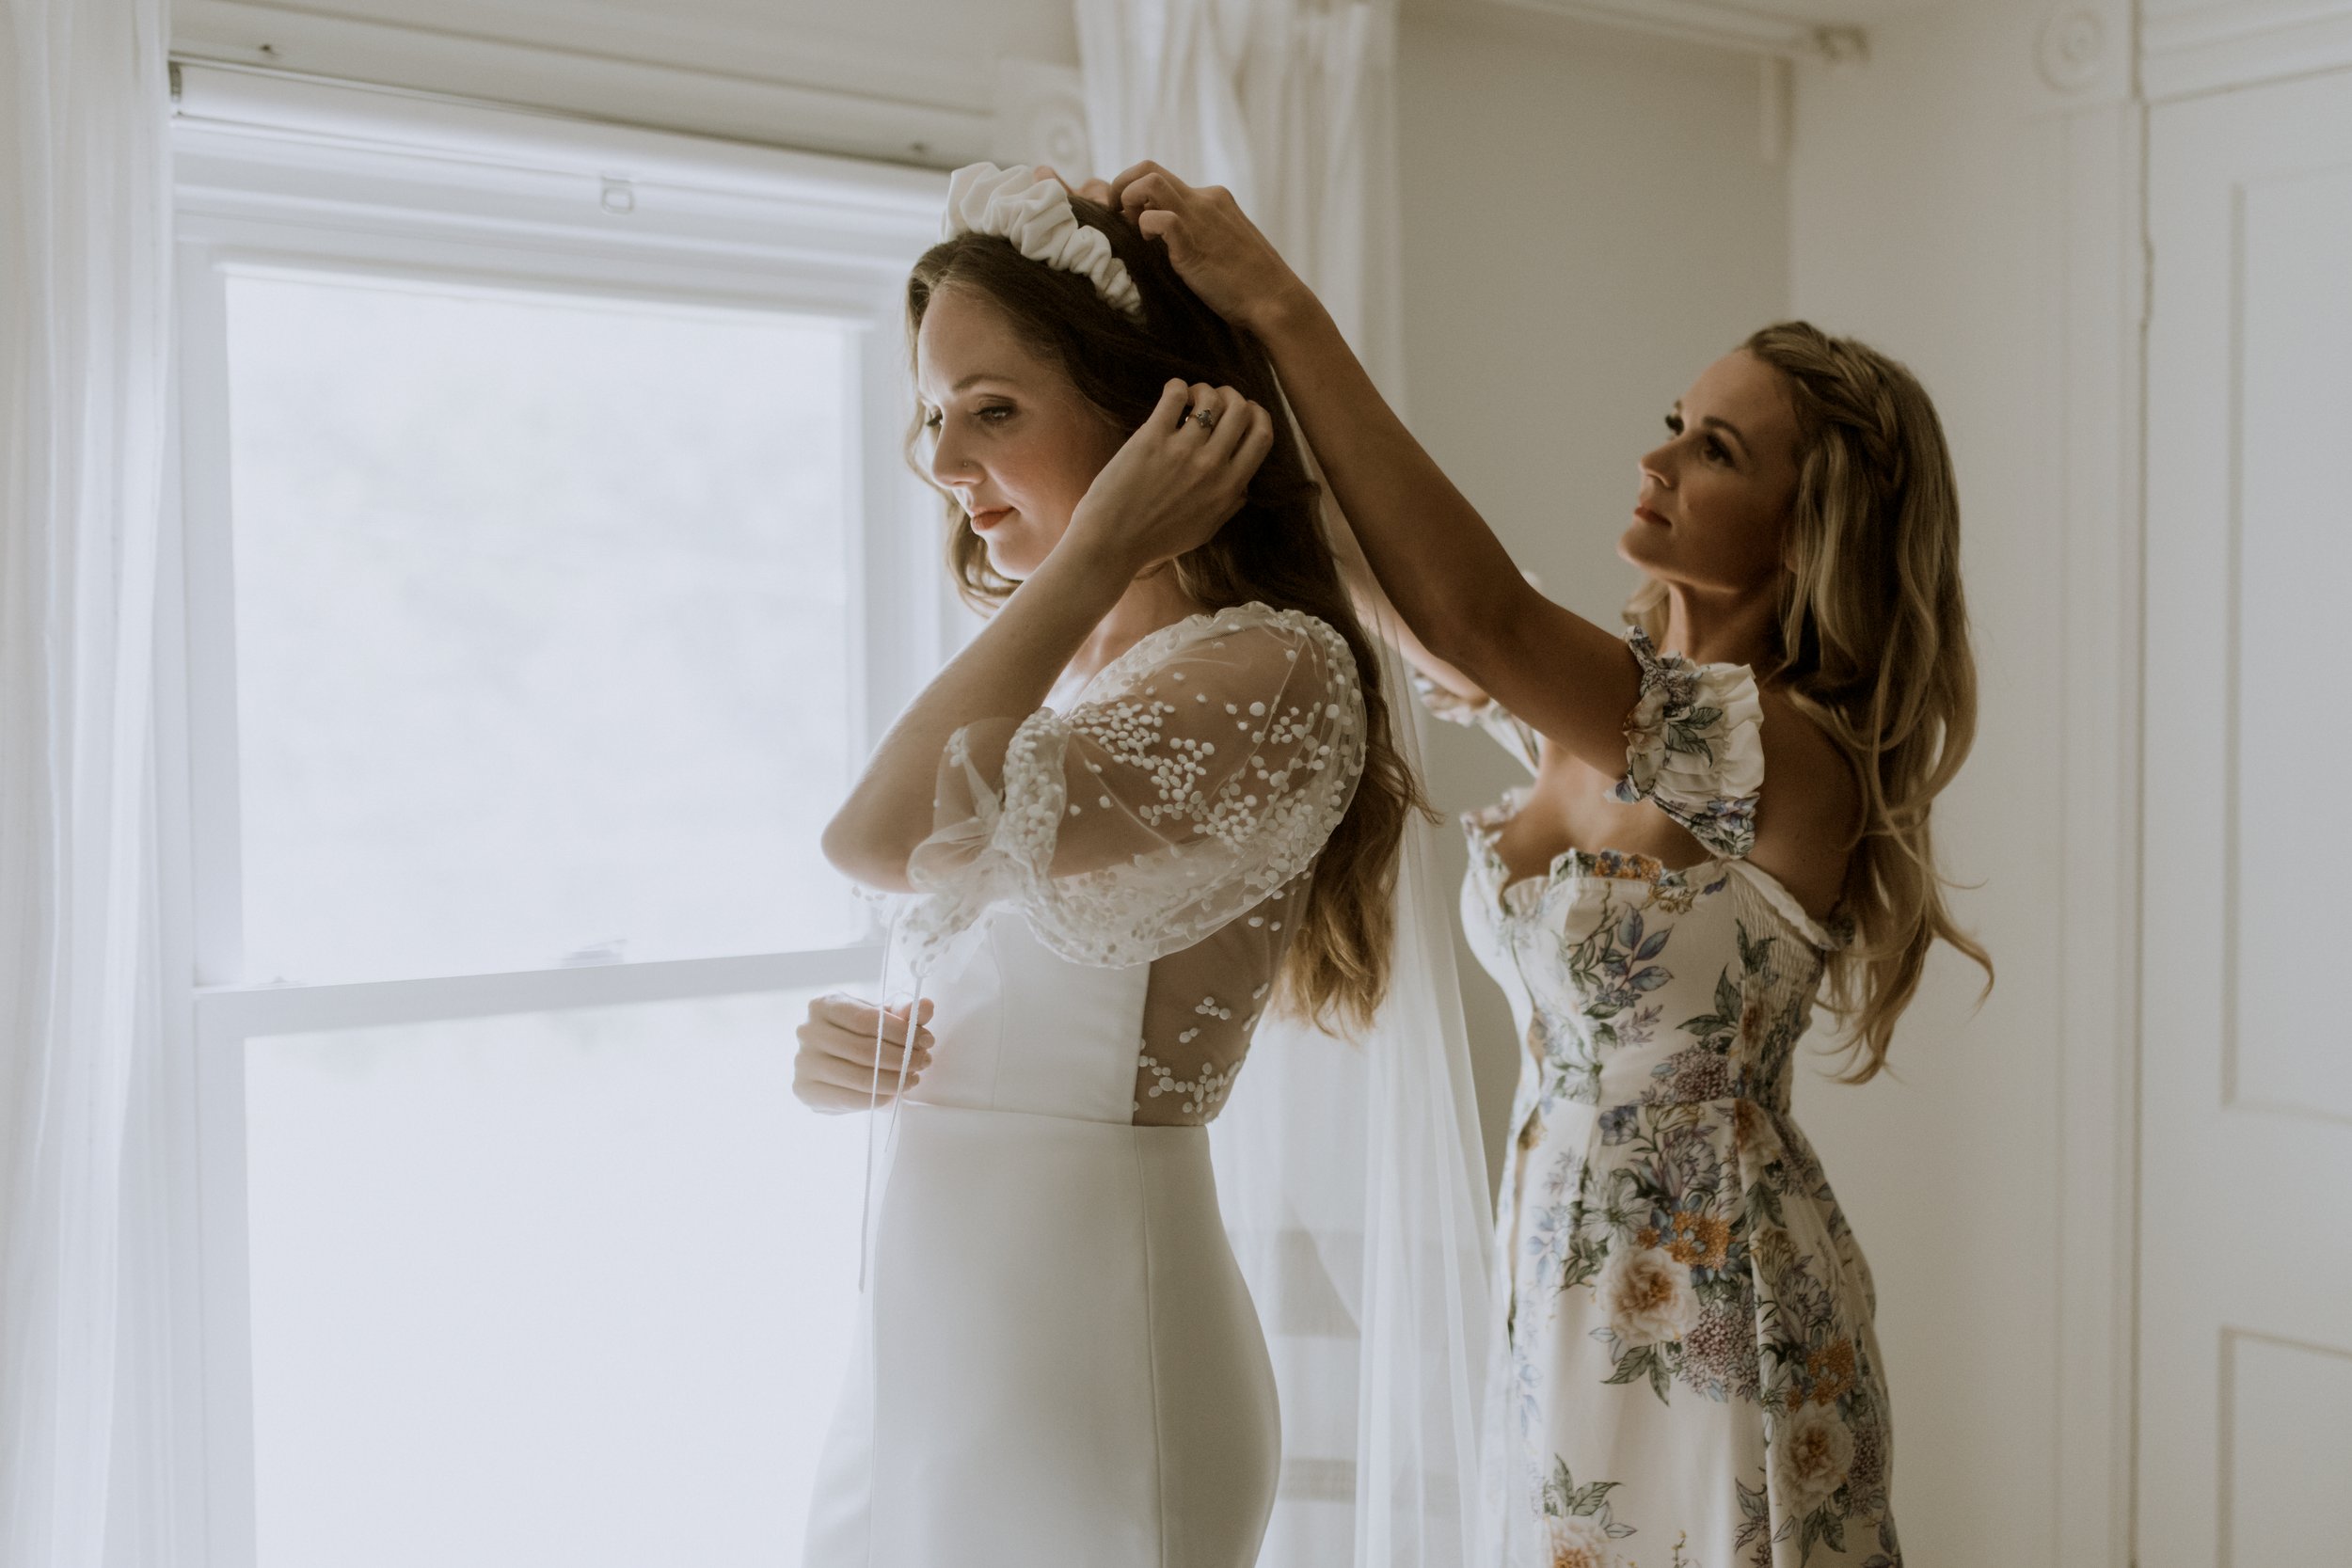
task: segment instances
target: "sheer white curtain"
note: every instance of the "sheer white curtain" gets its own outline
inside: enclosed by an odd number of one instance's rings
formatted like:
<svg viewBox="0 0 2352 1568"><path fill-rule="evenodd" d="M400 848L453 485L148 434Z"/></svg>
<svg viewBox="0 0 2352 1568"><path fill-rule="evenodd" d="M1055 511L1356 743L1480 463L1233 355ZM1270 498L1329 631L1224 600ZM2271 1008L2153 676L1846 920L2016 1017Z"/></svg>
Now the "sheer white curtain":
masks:
<svg viewBox="0 0 2352 1568"><path fill-rule="evenodd" d="M161 1387L147 1358L162 1338L152 1319L126 1307L126 1282L145 1279L159 1239L146 1143L130 1130L160 1053L154 976L157 902L152 819L151 683L168 340L168 199L165 6L161 0L0 0L0 1560L13 1568L89 1568L163 1560L167 1533L137 1494L155 1475Z"/></svg>
<svg viewBox="0 0 2352 1568"><path fill-rule="evenodd" d="M1403 394L1394 110L1397 0L1075 0L1087 113L1095 171L1106 178L1147 157L1192 182L1224 184L1324 301L1381 388L1400 407Z"/></svg>
<svg viewBox="0 0 2352 1568"><path fill-rule="evenodd" d="M1495 1560L1477 1476L1480 1402L1488 1348L1490 1219L1448 912L1453 896L1438 879L1434 824L1415 822L1400 867L1393 993L1370 1038L1353 1043L1269 1023L1212 1135L1228 1224L1270 1340L1283 1413L1284 1471L1262 1563L1268 1568L1453 1568ZM1078 26L1095 171L1107 176L1148 156L1191 182L1224 184L1316 290L1391 401L1402 401L1393 109L1396 0L1077 0ZM1401 743L1419 773L1418 715L1400 662L1388 659L1387 683Z"/></svg>

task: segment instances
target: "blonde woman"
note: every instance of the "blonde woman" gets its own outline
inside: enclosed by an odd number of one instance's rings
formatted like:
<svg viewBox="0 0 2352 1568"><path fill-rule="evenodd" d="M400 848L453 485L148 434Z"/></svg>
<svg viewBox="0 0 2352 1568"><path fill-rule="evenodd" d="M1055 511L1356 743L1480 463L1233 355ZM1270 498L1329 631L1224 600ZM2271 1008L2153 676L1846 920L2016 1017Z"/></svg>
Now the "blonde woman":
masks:
<svg viewBox="0 0 2352 1568"><path fill-rule="evenodd" d="M1951 467L1933 406L1908 371L1867 347L1794 322L1766 328L1698 374L1645 455L1620 553L1646 576L1621 637L1546 600L1385 404L1320 305L1222 191L1193 188L1147 163L1101 194L1158 240L1195 292L1264 345L1367 562L1438 713L1484 727L1532 770L1532 783L1467 821L1472 855L1463 905L1474 946L1510 996L1526 1048L1499 1223L1505 1346L1494 1457L1511 1564L1898 1564L1889 1398L1873 1332L1874 1293L1865 1259L1789 1108L1791 1057L1820 999L1846 1026L1855 1082L1876 1073L1936 940L1991 966L1947 911L1930 840L1930 807L1969 750L1976 711ZM1153 554L1189 544L1180 531L1148 540Z"/></svg>

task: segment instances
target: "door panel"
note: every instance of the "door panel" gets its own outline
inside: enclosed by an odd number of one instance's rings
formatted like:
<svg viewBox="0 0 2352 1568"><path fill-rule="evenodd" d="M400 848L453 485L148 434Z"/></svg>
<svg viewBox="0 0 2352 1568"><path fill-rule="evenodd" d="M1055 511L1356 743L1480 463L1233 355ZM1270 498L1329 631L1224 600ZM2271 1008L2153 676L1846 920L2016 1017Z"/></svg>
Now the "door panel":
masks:
<svg viewBox="0 0 2352 1568"><path fill-rule="evenodd" d="M2150 220L2154 250L2148 364L2148 509L2143 937L2138 1560L2147 1568L2324 1560L2352 1531L2352 666L2345 632L2352 620L2352 74L2342 73L2158 107L2150 121Z"/></svg>
<svg viewBox="0 0 2352 1568"><path fill-rule="evenodd" d="M2352 1456L2352 1354L2233 1333L2227 1339L2224 1373L2229 1386L2225 1537L2231 1548L2227 1561L2244 1565L2319 1561L2352 1536L2352 1495L2345 1490L2346 1456Z"/></svg>

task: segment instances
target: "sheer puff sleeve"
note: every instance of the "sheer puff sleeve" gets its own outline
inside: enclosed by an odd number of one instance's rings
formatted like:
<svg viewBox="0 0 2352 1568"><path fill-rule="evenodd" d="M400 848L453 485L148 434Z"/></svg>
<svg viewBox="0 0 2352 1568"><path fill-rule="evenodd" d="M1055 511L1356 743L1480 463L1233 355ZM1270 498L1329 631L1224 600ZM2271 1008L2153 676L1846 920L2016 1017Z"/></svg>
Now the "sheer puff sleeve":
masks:
<svg viewBox="0 0 2352 1568"><path fill-rule="evenodd" d="M1095 676L1070 710L977 722L955 733L942 756L934 832L912 854L908 873L917 894L900 918L916 969L929 969L955 938L995 906L1018 907L1043 943L1071 960L1111 967L1148 962L1200 942L1304 872L1346 811L1364 762L1365 709L1353 656L1335 629L1304 613L1252 604L1192 618L1148 636Z"/></svg>
<svg viewBox="0 0 2352 1568"><path fill-rule="evenodd" d="M1736 859L1753 848L1756 804L1764 774L1760 700L1752 671L1742 664L1697 665L1677 655L1661 655L1638 626L1627 634L1641 669L1640 695L1626 725L1629 767L1611 793L1620 802L1650 800L1711 850Z"/></svg>

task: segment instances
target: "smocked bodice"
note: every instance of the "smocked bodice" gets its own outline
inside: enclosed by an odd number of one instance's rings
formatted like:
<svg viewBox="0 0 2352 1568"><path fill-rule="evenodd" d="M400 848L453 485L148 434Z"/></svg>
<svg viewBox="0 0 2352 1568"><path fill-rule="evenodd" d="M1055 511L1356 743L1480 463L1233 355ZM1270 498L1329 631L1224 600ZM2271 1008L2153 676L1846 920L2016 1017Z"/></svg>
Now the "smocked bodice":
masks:
<svg viewBox="0 0 2352 1568"><path fill-rule="evenodd" d="M1463 916L1471 946L1506 993L1537 1071L1526 1080L1519 1119L1561 1101L1609 1106L1741 1099L1786 1111L1793 1048L1806 1029L1832 935L1813 921L1775 879L1743 861L1718 856L1676 871L1646 856L1569 850L1540 876L1510 883L1493 836L1518 803L1516 796L1466 820L1472 854L1463 891Z"/></svg>
<svg viewBox="0 0 2352 1568"><path fill-rule="evenodd" d="M1495 841L1525 800L1524 787L1464 819L1470 852L1461 911L1471 947L1509 998L1534 1070L1524 1076L1515 1129L1561 1101L1615 1107L1738 1099L1786 1111L1793 1048L1807 1027L1826 960L1843 936L1812 918L1775 878L1746 862L1762 776L1759 694L1746 667L1696 664L1655 650L1638 631L1630 639L1642 673L1642 697L1627 722L1628 768L1613 797L1655 802L1713 853L1694 865L1671 870L1654 857L1604 849L1566 849L1540 874L1512 881ZM1537 762L1534 736L1501 708L1452 703L1424 684L1422 696L1441 717L1482 725L1533 770Z"/></svg>

